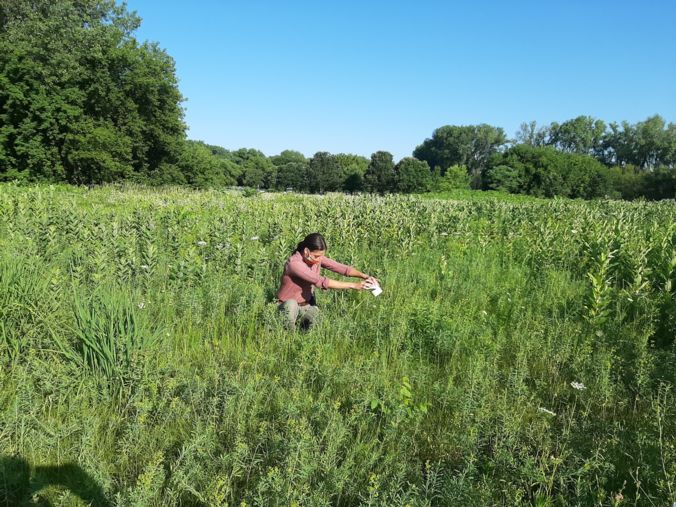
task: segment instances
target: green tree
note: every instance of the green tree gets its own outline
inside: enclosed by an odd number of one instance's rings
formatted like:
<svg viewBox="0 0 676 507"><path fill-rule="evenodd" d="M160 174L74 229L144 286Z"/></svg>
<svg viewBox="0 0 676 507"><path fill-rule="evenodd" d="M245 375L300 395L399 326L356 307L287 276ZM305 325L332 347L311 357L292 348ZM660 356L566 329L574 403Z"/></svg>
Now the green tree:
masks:
<svg viewBox="0 0 676 507"><path fill-rule="evenodd" d="M612 167L608 169L608 176L610 181L610 185L612 189L613 197L618 197L624 199L631 200L645 194L645 173L639 170L635 167L631 165L627 165L622 167L618 166Z"/></svg>
<svg viewBox="0 0 676 507"><path fill-rule="evenodd" d="M343 184L343 189L351 194L362 191L364 188L364 184L363 177L358 173L351 173L345 180Z"/></svg>
<svg viewBox="0 0 676 507"><path fill-rule="evenodd" d="M601 120L595 119L589 116L579 116L560 124L553 122L549 128L549 138L548 143L563 152L572 153L585 154L600 157L603 151L603 143L606 131L606 124Z"/></svg>
<svg viewBox="0 0 676 507"><path fill-rule="evenodd" d="M104 122L97 124L82 121L77 124L77 131L70 132L65 138L63 149L63 158L66 168L66 178L72 183L111 182L129 177L132 173L131 158L131 139L126 136L120 136L113 125Z"/></svg>
<svg viewBox="0 0 676 507"><path fill-rule="evenodd" d="M650 172L645 175L645 182L644 195L650 199L676 199L676 168L662 167Z"/></svg>
<svg viewBox="0 0 676 507"><path fill-rule="evenodd" d="M370 192L376 192L382 194L395 190L395 177L393 157L392 154L386 151L378 151L372 154L370 162L364 175L364 188Z"/></svg>
<svg viewBox="0 0 676 507"><path fill-rule="evenodd" d="M342 173L341 168L335 156L327 152L317 152L312 158L309 163L308 172L308 187L311 192L317 192L322 193L326 191L335 191L340 189L342 182Z"/></svg>
<svg viewBox="0 0 676 507"><path fill-rule="evenodd" d="M155 44L140 44L131 36L140 24L139 18L111 0L36 0L31 2L21 1L3 1L0 5L0 175L12 171L29 179L67 180L76 183L99 182L117 178L147 176L162 165L175 162L182 149L185 128L173 60Z"/></svg>
<svg viewBox="0 0 676 507"><path fill-rule="evenodd" d="M288 162L278 167L277 180L277 188L281 190L290 188L296 191L304 191L308 190L307 176L309 168L309 163L306 161L298 162Z"/></svg>
<svg viewBox="0 0 676 507"><path fill-rule="evenodd" d="M455 189L469 189L471 180L467 168L461 165L455 165L448 168L445 172L443 176L439 175L434 181L435 190L442 191L447 191Z"/></svg>
<svg viewBox="0 0 676 507"><path fill-rule="evenodd" d="M614 122L609 125L602 142L603 152L597 158L606 164L622 166L629 165L645 170L650 170L660 167L673 167L676 163L676 124L671 123L667 124L661 116L655 115L633 125L625 121L619 124Z"/></svg>
<svg viewBox="0 0 676 507"><path fill-rule="evenodd" d="M352 192L360 190L363 186L363 177L368 167L369 159L359 155L341 153L334 156L341 168L341 186L344 190Z"/></svg>
<svg viewBox="0 0 676 507"><path fill-rule="evenodd" d="M288 163L307 163L307 158L301 153L297 151L291 150L283 150L279 155L271 156L270 160L275 166L280 167Z"/></svg>
<svg viewBox="0 0 676 507"><path fill-rule="evenodd" d="M437 129L433 132L432 138L427 139L413 151L413 156L418 159L426 161L431 168L440 167L442 177L446 168L455 165L466 165L472 177L474 187L479 188L482 173L487 166L491 156L502 148L508 141L502 128L483 124L471 126L444 126Z"/></svg>
<svg viewBox="0 0 676 507"><path fill-rule="evenodd" d="M552 147L536 147L523 144L514 146L504 153L493 156L484 176L484 188L534 195L544 197L563 196L575 198L591 198L607 195L611 189L607 168L591 156L561 152Z"/></svg>
<svg viewBox="0 0 676 507"><path fill-rule="evenodd" d="M545 146L548 142L550 132L548 127L538 127L536 121L522 123L519 130L516 134L515 138L517 144L526 144L532 146Z"/></svg>
<svg viewBox="0 0 676 507"><path fill-rule="evenodd" d="M635 126L633 130L635 134L633 142L632 150L634 158L632 162L644 169L652 169L669 165L674 162L669 160L671 148L670 144L673 142L673 133L675 128L673 124L668 126L663 118L659 115L655 115L642 122L638 122ZM672 139L669 138L671 134Z"/></svg>
<svg viewBox="0 0 676 507"><path fill-rule="evenodd" d="M238 184L256 188L261 187L272 188L276 185L277 168L260 150L242 148L230 153L229 157L231 161L235 163L240 169L240 173L238 177Z"/></svg>
<svg viewBox="0 0 676 507"><path fill-rule="evenodd" d="M504 164L501 160L487 170L483 182L486 189L495 190L510 193L528 193L530 185L529 185L524 165L518 162L512 161L510 165ZM534 170L529 173L533 174Z"/></svg>
<svg viewBox="0 0 676 507"><path fill-rule="evenodd" d="M218 161L220 169L224 176L224 184L230 186L237 185L238 179L242 174L242 168L232 160L231 152L223 147L201 143L208 148Z"/></svg>
<svg viewBox="0 0 676 507"><path fill-rule="evenodd" d="M308 186L306 179L307 177L309 162L303 154L299 152L291 150L286 150L277 155L269 158L277 169L276 189L281 189L291 188L297 191L303 191L307 190Z"/></svg>
<svg viewBox="0 0 676 507"><path fill-rule="evenodd" d="M426 161L421 161L412 157L405 157L399 161L395 167L395 189L399 192L405 193L426 192L430 190L431 182L431 172L429 166Z"/></svg>
<svg viewBox="0 0 676 507"><path fill-rule="evenodd" d="M180 155L176 165L184 176L186 182L195 187L200 188L220 187L226 184L226 179L221 164L208 147L204 143L192 141L186 141L184 149Z"/></svg>

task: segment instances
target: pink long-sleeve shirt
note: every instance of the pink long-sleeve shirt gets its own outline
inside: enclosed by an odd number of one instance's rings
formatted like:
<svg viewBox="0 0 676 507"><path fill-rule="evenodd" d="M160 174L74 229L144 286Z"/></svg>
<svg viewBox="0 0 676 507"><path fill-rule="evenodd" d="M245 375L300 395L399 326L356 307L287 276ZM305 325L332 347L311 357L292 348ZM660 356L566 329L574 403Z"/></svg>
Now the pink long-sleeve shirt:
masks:
<svg viewBox="0 0 676 507"><path fill-rule="evenodd" d="M313 294L315 286L322 289L328 289L329 280L325 277L320 275L320 266L341 275L347 276L351 269L351 266L342 264L336 261L326 257L322 258L320 263L310 266L304 262L303 258L300 252L296 251L286 262L281 280L281 284L277 296L280 302L284 302L291 299L295 299L299 303L309 302Z"/></svg>

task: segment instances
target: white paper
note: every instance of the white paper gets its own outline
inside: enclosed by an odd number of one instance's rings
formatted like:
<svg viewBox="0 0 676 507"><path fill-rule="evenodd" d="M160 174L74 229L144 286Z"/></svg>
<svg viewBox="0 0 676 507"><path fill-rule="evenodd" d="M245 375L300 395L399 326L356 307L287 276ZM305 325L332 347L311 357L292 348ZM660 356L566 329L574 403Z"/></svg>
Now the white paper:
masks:
<svg viewBox="0 0 676 507"><path fill-rule="evenodd" d="M377 281L370 279L368 279L365 285L365 289L370 290L374 296L378 296L382 293L382 289Z"/></svg>

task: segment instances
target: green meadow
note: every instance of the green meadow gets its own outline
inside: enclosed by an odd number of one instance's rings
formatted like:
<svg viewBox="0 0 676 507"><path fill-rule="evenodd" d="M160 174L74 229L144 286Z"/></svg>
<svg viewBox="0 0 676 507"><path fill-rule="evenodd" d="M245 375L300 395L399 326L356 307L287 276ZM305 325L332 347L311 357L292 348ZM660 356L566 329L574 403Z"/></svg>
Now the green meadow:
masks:
<svg viewBox="0 0 676 507"><path fill-rule="evenodd" d="M642 202L547 200L471 192L428 197L264 194L116 186L98 188L0 185L0 505L221 506L447 506L529 505L666 506L676 502L676 205L674 201ZM328 256L379 278L384 292L378 298L366 291L321 291L317 297L323 318L310 332L289 333L281 327L274 299L284 262L304 235L318 231L328 240Z"/></svg>

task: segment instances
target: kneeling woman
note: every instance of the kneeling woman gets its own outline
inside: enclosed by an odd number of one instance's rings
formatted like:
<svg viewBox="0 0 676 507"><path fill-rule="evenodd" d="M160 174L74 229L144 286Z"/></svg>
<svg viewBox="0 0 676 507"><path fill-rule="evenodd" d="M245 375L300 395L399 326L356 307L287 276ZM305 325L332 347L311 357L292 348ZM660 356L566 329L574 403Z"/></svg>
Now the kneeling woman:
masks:
<svg viewBox="0 0 676 507"><path fill-rule="evenodd" d="M313 325L319 310L315 303L314 288L331 289L346 289L363 290L376 280L350 266L339 263L325 256L327 248L326 243L322 235L317 232L306 236L286 262L278 293L279 307L284 316L286 327L291 330L295 329L296 321L300 318L301 328L308 329ZM331 279L320 275L320 267L348 277L362 278L362 282L345 282Z"/></svg>

